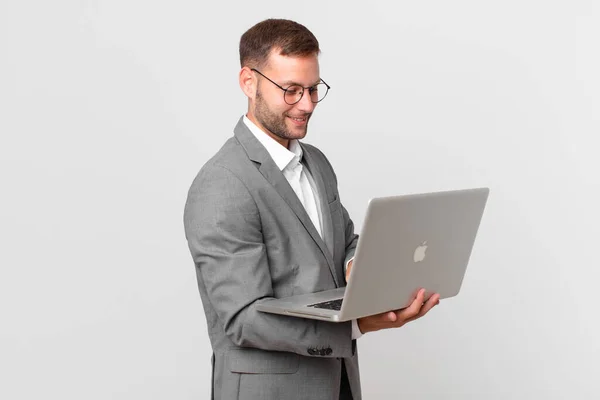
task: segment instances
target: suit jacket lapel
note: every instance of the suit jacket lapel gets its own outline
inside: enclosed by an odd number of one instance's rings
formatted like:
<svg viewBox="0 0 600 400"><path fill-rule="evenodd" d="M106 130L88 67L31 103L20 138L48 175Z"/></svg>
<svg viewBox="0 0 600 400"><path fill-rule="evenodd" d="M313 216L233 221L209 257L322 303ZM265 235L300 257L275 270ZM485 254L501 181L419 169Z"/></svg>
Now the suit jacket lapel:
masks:
<svg viewBox="0 0 600 400"><path fill-rule="evenodd" d="M326 244L317 231L305 209L296 194L263 145L257 140L244 123L242 117L238 122L234 130L235 136L243 147L251 160L260 164L259 171L265 178L276 190L289 206L296 215L315 242L325 257L336 286L340 286L336 276L332 253L329 252ZM321 205L325 197L325 206L321 206L323 214L323 220L328 222L329 229L331 229L331 218L326 201L325 188L321 178L319 174L315 174L310 170L317 183L319 191L321 195ZM327 239L326 229L324 228L324 235ZM332 238L327 240L333 242ZM319 175L319 179L314 175Z"/></svg>
<svg viewBox="0 0 600 400"><path fill-rule="evenodd" d="M329 207L326 190L322 176L318 169L316 161L311 153L307 151L306 147L301 145L303 150L304 165L309 171L316 185L319 199L323 223L323 236L326 244L333 258L334 251L333 244L333 228L330 210Z"/></svg>

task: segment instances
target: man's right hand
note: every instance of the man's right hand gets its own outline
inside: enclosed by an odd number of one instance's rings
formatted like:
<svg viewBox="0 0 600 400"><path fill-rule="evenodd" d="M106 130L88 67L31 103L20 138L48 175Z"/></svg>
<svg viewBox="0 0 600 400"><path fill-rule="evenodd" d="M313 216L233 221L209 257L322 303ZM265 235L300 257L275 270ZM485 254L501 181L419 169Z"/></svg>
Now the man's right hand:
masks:
<svg viewBox="0 0 600 400"><path fill-rule="evenodd" d="M423 316L439 303L439 294L434 294L430 296L426 303L424 300L425 289L421 289L411 304L407 307L403 309L383 313L358 319L358 327L363 334L384 329L397 328L402 326Z"/></svg>

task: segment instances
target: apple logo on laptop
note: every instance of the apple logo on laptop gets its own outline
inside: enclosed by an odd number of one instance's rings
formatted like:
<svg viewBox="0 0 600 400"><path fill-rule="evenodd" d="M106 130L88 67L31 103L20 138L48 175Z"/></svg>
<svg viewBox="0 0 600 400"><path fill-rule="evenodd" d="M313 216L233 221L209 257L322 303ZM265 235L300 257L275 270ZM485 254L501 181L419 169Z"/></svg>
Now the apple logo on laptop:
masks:
<svg viewBox="0 0 600 400"><path fill-rule="evenodd" d="M425 259L427 247L427 241L425 241L419 245L415 250L413 259L415 263L421 262Z"/></svg>

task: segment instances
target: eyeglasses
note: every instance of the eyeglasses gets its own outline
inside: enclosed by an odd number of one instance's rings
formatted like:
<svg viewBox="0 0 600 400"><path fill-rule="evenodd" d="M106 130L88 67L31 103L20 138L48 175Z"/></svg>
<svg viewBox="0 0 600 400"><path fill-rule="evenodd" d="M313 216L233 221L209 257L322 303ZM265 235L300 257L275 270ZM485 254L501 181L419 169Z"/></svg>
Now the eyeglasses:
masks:
<svg viewBox="0 0 600 400"><path fill-rule="evenodd" d="M292 85L286 88L281 86L266 76L256 69L252 68L252 71L256 72L284 91L284 100L287 104L292 105L296 104L302 99L305 89L307 89L311 100L313 103L317 103L323 100L326 96L330 87L327 83L321 79L321 82L309 87L303 87L299 85Z"/></svg>

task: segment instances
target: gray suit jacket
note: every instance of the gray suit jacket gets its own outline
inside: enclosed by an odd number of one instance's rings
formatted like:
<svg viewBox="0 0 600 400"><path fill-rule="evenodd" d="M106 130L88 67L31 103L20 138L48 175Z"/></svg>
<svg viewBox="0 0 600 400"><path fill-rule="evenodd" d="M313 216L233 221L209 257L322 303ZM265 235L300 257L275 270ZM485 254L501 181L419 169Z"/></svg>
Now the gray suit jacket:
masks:
<svg viewBox="0 0 600 400"><path fill-rule="evenodd" d="M263 313L256 310L255 306L268 299L327 290L345 285L344 264L354 253L358 238L347 212L340 202L334 170L324 155L315 147L302 143L303 163L309 170L316 184L323 218L323 240L317 231L297 196L266 150L249 130L240 118L232 138L203 166L189 189L184 215L185 234L196 269L198 285L213 351L213 398L220 400L240 399L337 400L339 395L341 363L345 363L354 400L361 400L361 395L356 344L351 337L351 323L334 323Z"/></svg>

